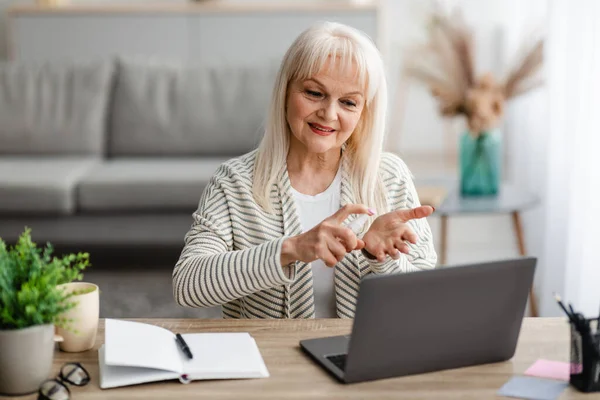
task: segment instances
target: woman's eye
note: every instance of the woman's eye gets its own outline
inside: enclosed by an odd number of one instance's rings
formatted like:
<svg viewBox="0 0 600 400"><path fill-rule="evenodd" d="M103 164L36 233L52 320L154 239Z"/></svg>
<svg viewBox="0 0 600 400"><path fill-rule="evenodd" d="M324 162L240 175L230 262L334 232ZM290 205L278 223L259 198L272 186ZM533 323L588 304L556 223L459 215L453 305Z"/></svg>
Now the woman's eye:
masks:
<svg viewBox="0 0 600 400"><path fill-rule="evenodd" d="M346 100L342 101L343 104L350 107L356 107L356 103L352 101L348 100Z"/></svg>
<svg viewBox="0 0 600 400"><path fill-rule="evenodd" d="M322 97L322 93L315 91L310 90L306 90L306 93L311 96L314 97Z"/></svg>

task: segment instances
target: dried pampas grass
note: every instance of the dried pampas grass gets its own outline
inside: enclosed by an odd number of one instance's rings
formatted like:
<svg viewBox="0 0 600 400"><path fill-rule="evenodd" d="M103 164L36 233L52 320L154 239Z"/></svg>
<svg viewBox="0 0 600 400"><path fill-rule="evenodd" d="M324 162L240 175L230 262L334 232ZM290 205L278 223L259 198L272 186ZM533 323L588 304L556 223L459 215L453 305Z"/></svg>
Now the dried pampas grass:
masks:
<svg viewBox="0 0 600 400"><path fill-rule="evenodd" d="M432 16L428 31L429 37L427 42L410 50L406 55L405 72L408 76L426 85L437 100L440 114L446 117L465 115L470 130L475 136L494 127L503 115L504 103L508 100L528 92L544 84L539 75L543 62L543 40L538 40L530 46L523 49L521 55L503 82L497 82L491 74L485 74L479 77L475 77L474 52L474 38L471 30L460 13L444 14L436 11Z"/></svg>
<svg viewBox="0 0 600 400"><path fill-rule="evenodd" d="M544 43L542 39L538 39L530 48L525 48L520 59L509 73L504 84L503 92L507 100L528 92L542 85L543 81L539 76L543 63L543 51Z"/></svg>

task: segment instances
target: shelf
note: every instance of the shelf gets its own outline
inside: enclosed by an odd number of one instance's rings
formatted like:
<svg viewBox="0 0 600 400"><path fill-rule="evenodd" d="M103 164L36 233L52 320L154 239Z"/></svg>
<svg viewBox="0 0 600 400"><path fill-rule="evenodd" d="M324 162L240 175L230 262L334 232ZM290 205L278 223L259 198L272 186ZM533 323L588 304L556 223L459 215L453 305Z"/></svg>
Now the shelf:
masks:
<svg viewBox="0 0 600 400"><path fill-rule="evenodd" d="M36 14L149 14L161 13L174 14L219 13L246 13L257 12L261 13L278 12L303 12L354 11L377 10L380 3L376 0L360 1L342 0L279 2L243 2L215 0L182 2L177 4L170 2L123 4L69 4L48 6L44 5L17 5L8 9L8 13L13 15Z"/></svg>

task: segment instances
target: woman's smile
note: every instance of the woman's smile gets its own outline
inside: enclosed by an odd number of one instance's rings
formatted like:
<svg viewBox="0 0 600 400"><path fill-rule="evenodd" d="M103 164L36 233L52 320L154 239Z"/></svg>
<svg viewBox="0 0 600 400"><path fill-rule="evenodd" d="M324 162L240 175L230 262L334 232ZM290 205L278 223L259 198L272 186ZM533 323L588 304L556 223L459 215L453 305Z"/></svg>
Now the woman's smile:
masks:
<svg viewBox="0 0 600 400"><path fill-rule="evenodd" d="M308 124L312 131L321 136L328 136L336 132L333 128L315 123L311 123L309 122Z"/></svg>

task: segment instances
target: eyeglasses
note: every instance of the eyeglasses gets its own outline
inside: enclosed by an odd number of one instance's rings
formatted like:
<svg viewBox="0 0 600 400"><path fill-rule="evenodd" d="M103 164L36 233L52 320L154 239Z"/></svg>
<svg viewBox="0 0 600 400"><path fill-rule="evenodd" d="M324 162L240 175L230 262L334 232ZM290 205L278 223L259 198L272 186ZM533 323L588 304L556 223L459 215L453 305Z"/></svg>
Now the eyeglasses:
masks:
<svg viewBox="0 0 600 400"><path fill-rule="evenodd" d="M90 382L90 376L86 369L79 363L76 362L63 365L57 378L44 381L40 386L38 397L38 400L66 400L70 399L70 391L66 384L70 384L76 386L84 386Z"/></svg>

